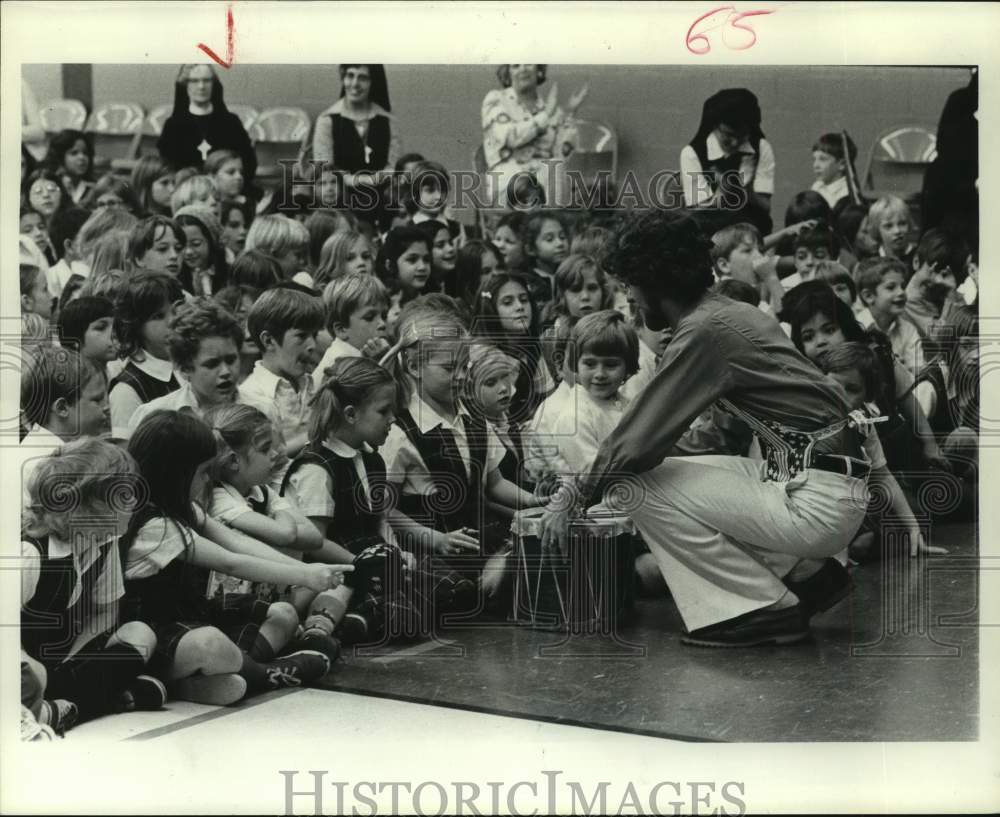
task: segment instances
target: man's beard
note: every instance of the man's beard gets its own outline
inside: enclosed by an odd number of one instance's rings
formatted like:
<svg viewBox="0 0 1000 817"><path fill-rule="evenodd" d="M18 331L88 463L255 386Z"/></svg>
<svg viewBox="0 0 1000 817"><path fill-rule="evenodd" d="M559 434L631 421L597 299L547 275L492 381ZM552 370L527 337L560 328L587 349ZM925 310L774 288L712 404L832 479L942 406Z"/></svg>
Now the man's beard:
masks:
<svg viewBox="0 0 1000 817"><path fill-rule="evenodd" d="M671 328L668 322L667 317L659 308L653 307L647 307L641 310L644 324L648 329L655 331L661 331L665 329Z"/></svg>

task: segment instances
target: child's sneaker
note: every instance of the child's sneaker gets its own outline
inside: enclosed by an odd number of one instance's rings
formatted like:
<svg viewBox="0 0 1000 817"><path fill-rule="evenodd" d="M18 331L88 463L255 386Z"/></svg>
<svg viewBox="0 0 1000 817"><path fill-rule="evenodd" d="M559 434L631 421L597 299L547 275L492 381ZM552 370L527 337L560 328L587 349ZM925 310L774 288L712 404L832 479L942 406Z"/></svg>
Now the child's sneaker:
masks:
<svg viewBox="0 0 1000 817"><path fill-rule="evenodd" d="M64 699L55 699L53 700L43 700L38 722L43 725L50 727L55 734L61 737L77 723L79 715L77 705Z"/></svg>
<svg viewBox="0 0 1000 817"><path fill-rule="evenodd" d="M144 711L156 711L162 709L168 700L168 695L166 687L159 679L149 675L139 675L133 681L119 696L117 712Z"/></svg>
<svg viewBox="0 0 1000 817"><path fill-rule="evenodd" d="M247 689L247 681L235 672L208 676L198 675L178 680L171 685L172 698L216 706L226 706L236 703L245 696Z"/></svg>
<svg viewBox="0 0 1000 817"><path fill-rule="evenodd" d="M336 635L342 645L350 646L365 643L369 640L371 629L367 617L359 611L353 611L346 614L338 626Z"/></svg>
<svg viewBox="0 0 1000 817"><path fill-rule="evenodd" d="M341 646L338 640L318 630L307 630L301 637L294 640L288 648L291 653L306 651L320 652L327 657L331 665L338 659L341 651Z"/></svg>
<svg viewBox="0 0 1000 817"><path fill-rule="evenodd" d="M322 653L310 650L302 650L265 665L268 686L274 689L289 687L297 687L317 681L326 675L330 669L330 660Z"/></svg>

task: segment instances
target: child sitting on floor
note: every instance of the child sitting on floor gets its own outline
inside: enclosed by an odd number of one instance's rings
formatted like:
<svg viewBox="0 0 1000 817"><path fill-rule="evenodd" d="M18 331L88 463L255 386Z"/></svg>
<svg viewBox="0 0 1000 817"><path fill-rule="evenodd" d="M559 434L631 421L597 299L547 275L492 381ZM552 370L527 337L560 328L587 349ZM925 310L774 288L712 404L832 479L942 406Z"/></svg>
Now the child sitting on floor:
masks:
<svg viewBox="0 0 1000 817"><path fill-rule="evenodd" d="M575 376L578 400L564 407L554 425L562 474L582 475L587 473L601 443L617 426L629 402L620 391L626 380L638 371L639 341L636 332L616 310L605 310L582 318L574 327L568 349L569 365Z"/></svg>
<svg viewBox="0 0 1000 817"><path fill-rule="evenodd" d="M112 332L114 311L114 305L109 299L97 296L81 296L71 301L60 311L57 323L57 329L61 347L79 351L81 355L103 371L110 362L117 359L118 353L117 343Z"/></svg>
<svg viewBox="0 0 1000 817"><path fill-rule="evenodd" d="M216 436L219 451L210 471L214 483L208 515L224 524L300 561L306 551L318 561L337 563L337 559L323 558L324 538L293 503L267 486L280 454L274 442L274 432L266 416L252 406L233 404L209 409L203 418ZM317 594L307 587L282 587L270 582L253 582L213 572L209 580L208 596L251 593L267 602L288 601L303 615ZM298 648L316 650L334 658L339 650L326 631L309 628L297 642Z"/></svg>
<svg viewBox="0 0 1000 817"><path fill-rule="evenodd" d="M386 322L389 304L388 291L378 278L369 274L350 274L329 283L323 293L327 330L334 338L312 375L314 385L318 388L324 377L325 370L341 357L353 357L364 356L377 360L390 348L386 336Z"/></svg>
<svg viewBox="0 0 1000 817"><path fill-rule="evenodd" d="M245 250L257 250L273 257L280 264L282 280L290 280L312 287L313 283L312 271L309 267L309 247L310 239L308 231L301 222L280 214L258 216L249 228L245 241Z"/></svg>
<svg viewBox="0 0 1000 817"><path fill-rule="evenodd" d="M507 480L528 490L532 487L524 480L522 472L523 451L521 427L509 420L508 411L512 397L519 363L496 347L484 344L476 344L470 350L468 371L465 381L464 405L471 413L480 417L492 428L503 447L499 470ZM507 520L507 529L513 514L512 510L496 503L487 502L488 509Z"/></svg>
<svg viewBox="0 0 1000 817"><path fill-rule="evenodd" d="M612 308L614 303L614 293L612 284L604 274L596 260L591 256L579 254L570 254L558 266L555 276L555 298L543 311L542 326L552 326L563 320L571 327L584 316L600 310Z"/></svg>
<svg viewBox="0 0 1000 817"><path fill-rule="evenodd" d="M388 333L394 336L401 309L408 303L428 291L431 272L431 246L423 231L414 225L406 225L390 230L379 253L376 264L376 274L384 283L390 296L390 307L387 317Z"/></svg>
<svg viewBox="0 0 1000 817"><path fill-rule="evenodd" d="M857 321L849 307L838 298L825 282L814 281L801 284L786 295L786 304L782 317L790 326L790 336L794 344L806 357L815 362L823 352L849 341L868 342L885 352L879 358L883 365L882 389L875 399L883 414L894 419L880 426L878 430L890 467L895 471L913 471L917 465L932 464L947 467L921 407L914 393L914 378L903 365L893 358L888 340L877 330L864 330Z"/></svg>
<svg viewBox="0 0 1000 817"><path fill-rule="evenodd" d="M833 209L841 199L850 195L850 190L847 177L849 162L853 167L857 154L857 148L853 141L844 131L840 133L828 133L821 135L812 148L812 169L816 179L811 189L822 196Z"/></svg>
<svg viewBox="0 0 1000 817"><path fill-rule="evenodd" d="M721 280L731 278L755 287L759 294L758 300L761 308L776 313L780 310L784 287L777 274L775 266L776 258L763 255L760 232L748 222L728 226L716 232L712 237L713 246L711 252L717 278Z"/></svg>
<svg viewBox="0 0 1000 817"><path fill-rule="evenodd" d="M184 409L199 416L212 406L235 402L237 398L237 383L240 367L240 348L243 338L243 333L235 317L210 298L199 297L179 305L169 325L167 343L171 362L186 381L180 388L138 407L129 420L127 434L135 429L146 416L155 411Z"/></svg>
<svg viewBox="0 0 1000 817"><path fill-rule="evenodd" d="M49 291L46 271L36 265L20 263L20 297L22 321L22 343L44 344L50 342L52 306L53 299Z"/></svg>
<svg viewBox="0 0 1000 817"><path fill-rule="evenodd" d="M851 412L861 411L869 418L879 415L878 407L870 403L879 391L879 365L868 343L848 342L824 351L817 361L821 369L844 389ZM872 426L863 423L858 426L863 432L863 450L871 469L869 483L876 495L889 497L889 505L885 512L905 527L909 543L908 555L948 553L944 548L929 546L896 479L887 467L886 460L877 434ZM840 561L846 564L846 553L840 555Z"/></svg>
<svg viewBox="0 0 1000 817"><path fill-rule="evenodd" d="M537 304L544 306L555 298L555 273L559 265L568 255L570 243L570 231L563 217L553 212L539 211L526 216L520 232L525 271L532 296ZM510 270L517 269L509 261L506 266Z"/></svg>
<svg viewBox="0 0 1000 817"><path fill-rule="evenodd" d="M879 199L871 205L866 221L868 236L876 248L879 256L900 258L909 269L912 263L916 246L910 239L914 226L910 209L904 200L894 195L888 195Z"/></svg>
<svg viewBox="0 0 1000 817"><path fill-rule="evenodd" d="M170 360L167 339L175 306L184 296L176 277L160 272L139 272L129 277L115 304L113 331L119 345L119 355L126 363L122 371L110 383L111 422L115 436L125 436L131 417L140 406L180 388Z"/></svg>
<svg viewBox="0 0 1000 817"><path fill-rule="evenodd" d="M504 478L498 468L504 450L491 428L460 410L460 382L467 364L467 331L459 315L457 303L446 295L425 296L403 311L400 322L399 382L403 383L405 396L383 449L390 482L400 486L399 507L389 518L407 550L423 553L452 554L479 549L480 504L485 497L512 508L534 507L536 499ZM463 501L443 504L436 494L459 491Z"/></svg>
<svg viewBox="0 0 1000 817"><path fill-rule="evenodd" d="M285 457L293 459L308 442L309 404L315 391L311 373L317 334L324 324L324 311L319 298L280 285L264 292L253 305L247 319L248 332L262 354L253 371L239 387L239 401L255 407L269 418L283 443ZM273 477L275 490L279 487L285 471L280 464Z"/></svg>
<svg viewBox="0 0 1000 817"><path fill-rule="evenodd" d="M124 450L103 440L85 439L66 445L38 464L27 483L32 523L22 535L21 598L21 645L38 674L44 674L45 692L63 730L77 719L84 721L113 712L160 709L166 701L166 689L159 680L143 673L158 641L151 628L138 620L118 624L115 608L125 592L117 543L135 507L138 478L136 464ZM66 495L74 496L76 503L65 503Z"/></svg>
<svg viewBox="0 0 1000 817"><path fill-rule="evenodd" d="M540 306L531 293L531 282L523 273L497 272L486 279L477 294L472 334L497 347L521 363L509 412L510 418L517 423L524 423L533 415L537 407L554 389L555 385L544 356L545 341L539 336Z"/></svg>
<svg viewBox="0 0 1000 817"><path fill-rule="evenodd" d="M339 584L350 566L302 563L207 516L202 507L209 485L208 472L219 450L210 428L188 412L158 411L144 419L128 443L149 493L149 502L133 517L121 543L126 588L122 619L147 623L157 635L156 653L149 669L170 686L174 698L218 705L232 704L248 693L312 683L327 674L334 656L311 649L300 649L294 639L300 620L294 608L285 602L269 604L248 593L207 598L210 570L256 582L306 586L319 593Z"/></svg>
<svg viewBox="0 0 1000 817"><path fill-rule="evenodd" d="M22 363L20 391L21 420L28 431L18 447L24 458L21 472L22 490L25 491L32 470L39 462L38 458L50 455L65 443L81 438L97 436L108 431L109 413L107 395L107 382L103 372L73 350L41 346ZM27 493L22 494L22 507L27 507Z"/></svg>
<svg viewBox="0 0 1000 817"><path fill-rule="evenodd" d="M938 323L947 321L949 310L965 302L957 290L966 278L969 261L969 249L962 238L939 229L931 229L922 236L913 256L913 273L906 285L906 315L917 327L923 336L927 336Z"/></svg>
<svg viewBox="0 0 1000 817"><path fill-rule="evenodd" d="M369 643L403 635L416 635L420 628L419 615L403 594L403 565L413 566L414 558L398 549L386 518L386 466L376 449L384 443L394 418L397 388L389 372L366 358L345 356L329 367L313 401L308 444L288 468L281 491L293 498L326 543L324 549L332 561L353 564L356 570L344 587L311 600L312 626L320 626L326 617L345 644Z"/></svg>

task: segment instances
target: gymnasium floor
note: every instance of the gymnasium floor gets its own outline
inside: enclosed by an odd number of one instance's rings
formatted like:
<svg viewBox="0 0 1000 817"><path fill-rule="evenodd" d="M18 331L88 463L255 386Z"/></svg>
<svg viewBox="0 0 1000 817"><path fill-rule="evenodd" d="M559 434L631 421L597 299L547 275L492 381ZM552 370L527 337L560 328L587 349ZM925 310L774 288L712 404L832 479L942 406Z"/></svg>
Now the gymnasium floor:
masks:
<svg viewBox="0 0 1000 817"><path fill-rule="evenodd" d="M275 723L320 736L348 721L363 722L391 735L402 714L408 731L418 725L429 734L455 735L455 726L494 731L505 739L544 740L595 729L677 741L722 742L839 741L968 741L977 739L979 700L976 525L972 523L935 525L932 540L949 548L950 554L888 570L878 563L855 568L853 594L835 608L813 619L813 639L791 647L714 651L681 646L679 617L668 597L638 601L636 621L616 639L592 636L571 638L500 622L444 632L440 640L344 658L320 688L279 691L225 709L175 702L162 711L107 718L76 728L67 739L194 741L231 734L237 738Z"/></svg>

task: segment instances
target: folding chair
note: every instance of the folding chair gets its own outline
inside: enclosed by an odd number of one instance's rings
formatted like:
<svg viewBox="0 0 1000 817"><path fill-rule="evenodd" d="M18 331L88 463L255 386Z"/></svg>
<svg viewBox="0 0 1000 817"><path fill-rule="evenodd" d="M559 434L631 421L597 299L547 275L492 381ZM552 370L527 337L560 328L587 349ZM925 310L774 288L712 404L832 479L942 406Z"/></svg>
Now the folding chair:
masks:
<svg viewBox="0 0 1000 817"><path fill-rule="evenodd" d="M156 106L150 110L143 126L143 134L159 138L161 134L166 121L172 113L173 109L173 103L164 103Z"/></svg>
<svg viewBox="0 0 1000 817"><path fill-rule="evenodd" d="M46 133L55 133L67 129L82 130L87 118L86 109L82 102L74 99L52 99L44 103L39 110L39 115Z"/></svg>
<svg viewBox="0 0 1000 817"><path fill-rule="evenodd" d="M110 163L112 169L121 172L129 172L134 164L142 134L142 127L145 117L143 109L135 103L121 102L109 102L98 106L91 115L84 130L92 135L94 142L95 155Z"/></svg>
<svg viewBox="0 0 1000 817"><path fill-rule="evenodd" d="M888 194L894 194L908 200L920 194L926 169L936 156L936 134L931 128L921 125L898 125L884 131L877 136L870 149L863 177L863 196L875 199Z"/></svg>
<svg viewBox="0 0 1000 817"><path fill-rule="evenodd" d="M173 112L173 103L164 103L155 106L148 112L142 124L134 157L130 160L119 160L115 170L132 170L127 165L133 166L143 156L157 152L156 146L166 121Z"/></svg>
<svg viewBox="0 0 1000 817"><path fill-rule="evenodd" d="M257 118L248 132L255 146L258 160L257 178L276 178L280 173L279 160L284 159L298 160L306 146L312 121L304 109L289 107L279 107L264 110Z"/></svg>

